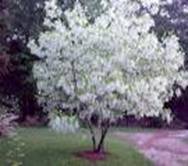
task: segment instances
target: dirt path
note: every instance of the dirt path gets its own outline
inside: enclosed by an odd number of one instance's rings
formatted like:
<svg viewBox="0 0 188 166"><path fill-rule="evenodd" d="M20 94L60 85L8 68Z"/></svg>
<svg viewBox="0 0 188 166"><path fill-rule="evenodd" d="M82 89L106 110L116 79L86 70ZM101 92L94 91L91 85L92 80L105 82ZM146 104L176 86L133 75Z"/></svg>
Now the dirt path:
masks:
<svg viewBox="0 0 188 166"><path fill-rule="evenodd" d="M116 132L115 135L118 138L122 140L130 141L130 143L134 144L139 150L142 153L153 162L155 166L188 166L188 130L168 131L170 130L157 130L159 131L151 132L130 133L120 132Z"/></svg>

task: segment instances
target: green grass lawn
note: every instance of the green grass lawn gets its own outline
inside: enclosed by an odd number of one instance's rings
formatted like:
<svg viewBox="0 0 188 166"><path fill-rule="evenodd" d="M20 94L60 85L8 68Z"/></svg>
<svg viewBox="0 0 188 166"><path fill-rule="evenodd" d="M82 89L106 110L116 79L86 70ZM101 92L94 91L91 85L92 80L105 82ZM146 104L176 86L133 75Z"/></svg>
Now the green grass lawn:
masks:
<svg viewBox="0 0 188 166"><path fill-rule="evenodd" d="M117 140L113 140L112 138L108 138L106 144L106 149L110 154L105 161L101 161L93 162L83 159L77 157L73 154L76 152L87 150L91 148L90 140L85 135L84 137L82 133L64 135L55 133L46 128L29 128L25 129L19 129L18 134L19 132L18 139L11 140L9 139L0 139L0 166L17 166L22 163L23 166L147 166L152 165L151 162L146 159L133 148L129 144L123 143ZM11 159L16 162L10 164L6 163ZM25 145L22 144L25 143Z"/></svg>

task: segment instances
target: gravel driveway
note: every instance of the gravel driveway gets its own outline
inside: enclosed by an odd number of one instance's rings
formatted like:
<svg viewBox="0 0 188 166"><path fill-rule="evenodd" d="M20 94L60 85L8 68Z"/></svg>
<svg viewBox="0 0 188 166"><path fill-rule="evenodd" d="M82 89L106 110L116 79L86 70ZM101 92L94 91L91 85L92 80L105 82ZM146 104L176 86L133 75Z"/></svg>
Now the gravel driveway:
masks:
<svg viewBox="0 0 188 166"><path fill-rule="evenodd" d="M132 133L120 132L116 132L115 135L118 138L122 140L128 141L134 145L135 145L137 149L153 162L155 166L188 166L188 130L178 130L174 131L168 130L156 130L158 131L146 132Z"/></svg>

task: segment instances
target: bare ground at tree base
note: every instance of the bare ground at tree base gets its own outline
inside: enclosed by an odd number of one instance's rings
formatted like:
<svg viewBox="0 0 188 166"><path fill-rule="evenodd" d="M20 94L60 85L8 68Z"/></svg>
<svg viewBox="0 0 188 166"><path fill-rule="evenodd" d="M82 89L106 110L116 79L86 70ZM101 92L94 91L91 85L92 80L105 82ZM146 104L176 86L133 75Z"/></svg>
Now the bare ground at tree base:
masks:
<svg viewBox="0 0 188 166"><path fill-rule="evenodd" d="M145 157L153 161L154 165L155 166L188 166L188 130L158 130L156 131L146 132L128 133L119 131L114 133L115 136L123 141L128 141L132 144L135 145L138 150L145 155Z"/></svg>

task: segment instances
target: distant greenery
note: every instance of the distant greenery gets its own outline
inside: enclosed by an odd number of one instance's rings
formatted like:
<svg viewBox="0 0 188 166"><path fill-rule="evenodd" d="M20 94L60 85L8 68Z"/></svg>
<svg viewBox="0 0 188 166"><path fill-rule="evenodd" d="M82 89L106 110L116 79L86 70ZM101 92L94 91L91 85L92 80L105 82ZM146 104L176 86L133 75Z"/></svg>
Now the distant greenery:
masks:
<svg viewBox="0 0 188 166"><path fill-rule="evenodd" d="M116 131L124 132L129 133L135 133L142 132L143 133L144 132L146 133L149 132L147 133L152 132L156 130L156 128L149 128L135 127L117 127L119 128L115 127L112 127L110 130L111 132Z"/></svg>
<svg viewBox="0 0 188 166"><path fill-rule="evenodd" d="M50 130L46 128L40 128L38 129L34 128L29 129L19 129L19 133L20 141L26 144L22 147L22 151L24 154L20 160L14 159L25 166L90 166L92 165L99 166L147 166L152 165L150 161L147 160L134 149L129 145L109 138L106 143L107 148L110 153L109 158L105 161L101 161L94 163L92 163L86 160L75 157L74 153L77 152L90 149L90 144L87 140L87 136L80 133L72 135L65 135L57 134ZM15 149L16 143L10 144L10 141L1 139L0 142L0 165L6 165L7 156L7 152L11 149Z"/></svg>

